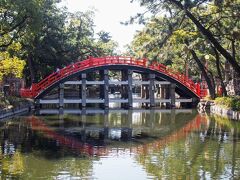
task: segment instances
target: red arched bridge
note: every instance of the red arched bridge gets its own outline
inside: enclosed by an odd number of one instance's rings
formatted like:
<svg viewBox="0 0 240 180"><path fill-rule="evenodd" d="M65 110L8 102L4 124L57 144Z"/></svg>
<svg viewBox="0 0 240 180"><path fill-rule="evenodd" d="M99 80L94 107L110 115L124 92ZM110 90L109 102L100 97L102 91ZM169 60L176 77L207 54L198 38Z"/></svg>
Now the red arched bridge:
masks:
<svg viewBox="0 0 240 180"><path fill-rule="evenodd" d="M166 105L173 106L177 103L196 105L201 97L201 92L200 85L194 82L186 76L166 67L164 65L154 62L149 65L147 59L139 59L137 60L130 57L107 57L95 58L91 57L83 61L80 61L63 68L58 71L54 72L44 79L37 83L33 83L29 89L21 89L20 93L22 97L34 98L38 104L56 104L60 107L64 107L67 104L78 104L82 107L86 107L89 104L102 104L106 107L109 107L109 103L119 103L124 104L129 107L132 107L134 103L140 103L149 106Z"/></svg>

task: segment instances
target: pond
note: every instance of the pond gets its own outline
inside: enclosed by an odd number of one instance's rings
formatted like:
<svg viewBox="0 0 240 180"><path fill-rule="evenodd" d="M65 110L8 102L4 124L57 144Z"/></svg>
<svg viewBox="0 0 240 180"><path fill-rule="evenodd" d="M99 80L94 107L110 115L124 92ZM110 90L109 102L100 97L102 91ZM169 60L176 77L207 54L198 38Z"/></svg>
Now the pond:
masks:
<svg viewBox="0 0 240 180"><path fill-rule="evenodd" d="M126 110L90 111L85 114L46 115L36 116L34 115L17 117L0 122L0 130L1 152L0 167L1 179L67 179L101 179L105 180L130 179L230 179L240 179L240 123L214 116L198 114L196 110L160 110L156 109L152 110L138 110Z"/></svg>

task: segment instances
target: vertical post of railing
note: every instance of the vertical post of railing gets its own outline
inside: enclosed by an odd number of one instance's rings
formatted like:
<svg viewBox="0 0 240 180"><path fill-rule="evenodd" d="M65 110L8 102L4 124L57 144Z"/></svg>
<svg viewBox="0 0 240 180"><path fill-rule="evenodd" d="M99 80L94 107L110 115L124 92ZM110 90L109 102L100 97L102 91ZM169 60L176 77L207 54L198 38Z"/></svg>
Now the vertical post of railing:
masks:
<svg viewBox="0 0 240 180"><path fill-rule="evenodd" d="M146 62L147 64L147 59L145 57L143 60L143 66L146 67L147 66Z"/></svg>
<svg viewBox="0 0 240 180"><path fill-rule="evenodd" d="M89 66L92 66L93 64L93 59L90 55L89 60Z"/></svg>
<svg viewBox="0 0 240 180"><path fill-rule="evenodd" d="M36 89L36 84L34 83L33 82L30 89L31 91L31 93L33 97L37 94Z"/></svg>
<svg viewBox="0 0 240 180"><path fill-rule="evenodd" d="M81 94L82 108L85 108L86 106L86 95L87 97L86 88L86 73L82 73L81 76L82 86L81 90Z"/></svg>
<svg viewBox="0 0 240 180"><path fill-rule="evenodd" d="M196 92L199 97L201 96L201 94L200 83L196 83L195 88L196 86Z"/></svg>
<svg viewBox="0 0 240 180"><path fill-rule="evenodd" d="M133 106L133 92L132 87L133 89L132 85L133 77L132 78L133 71L132 70L128 70L128 108L132 108Z"/></svg>

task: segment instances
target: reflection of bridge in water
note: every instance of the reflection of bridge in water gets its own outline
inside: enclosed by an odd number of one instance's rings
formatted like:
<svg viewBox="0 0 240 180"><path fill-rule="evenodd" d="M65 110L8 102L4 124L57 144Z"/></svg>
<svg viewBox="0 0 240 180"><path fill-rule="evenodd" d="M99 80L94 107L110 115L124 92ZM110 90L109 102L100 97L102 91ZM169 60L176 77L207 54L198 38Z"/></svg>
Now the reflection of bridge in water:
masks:
<svg viewBox="0 0 240 180"><path fill-rule="evenodd" d="M44 121L37 117L33 116L28 119L28 123L29 122L33 130L43 132L45 136L54 140L64 147L67 147L78 153L82 153L88 155L107 155L114 150L120 153L122 151L136 152L139 154L146 153L155 149L161 148L163 146L167 144L178 140L187 136L191 132L197 129L199 129L202 124L206 124L206 119L198 114L196 116L189 114L192 120L186 122L179 127L179 129L172 131L169 127L162 125L156 127L149 119L150 125L149 127L137 127L133 121L135 121L131 118L134 114L126 112L127 117L131 120L123 126L125 127L110 126L108 118L108 113L104 115L104 127L88 127L83 123L81 127L59 128L62 130L55 130L47 125ZM163 132L161 137L154 137L155 140L152 140L143 145L140 141L130 147L118 148L112 148L103 143L104 144L97 145L88 140L91 139L97 139L103 141L111 141L119 143L122 141L127 141L132 140L133 137L137 137L139 132L147 132L151 132L155 131L159 133L159 132ZM173 121L174 124L175 115L168 114L170 115L169 121ZM154 119L153 115L150 115L154 113L148 113L148 115ZM69 134L77 134L78 134L77 138ZM84 115L81 119L84 123ZM185 119L188 116L184 115Z"/></svg>
<svg viewBox="0 0 240 180"><path fill-rule="evenodd" d="M148 64L146 59L141 59L137 60L130 57L104 57L102 58L91 58L68 66L62 69L58 72L53 73L39 82L32 84L31 88L21 90L21 96L26 97L34 98L38 108L42 108L47 105L55 106L59 108L63 108L69 105L83 108L97 104L102 107L108 108L110 103L121 103L122 107L129 108L133 107L134 103L143 104L152 107L164 105L170 107L175 107L177 102L183 106L187 104L190 106L195 106L201 97L201 90L199 84L194 82L186 76L168 68L162 64L156 63ZM140 95L138 97L134 97L134 92ZM118 94L120 96L110 96Z"/></svg>

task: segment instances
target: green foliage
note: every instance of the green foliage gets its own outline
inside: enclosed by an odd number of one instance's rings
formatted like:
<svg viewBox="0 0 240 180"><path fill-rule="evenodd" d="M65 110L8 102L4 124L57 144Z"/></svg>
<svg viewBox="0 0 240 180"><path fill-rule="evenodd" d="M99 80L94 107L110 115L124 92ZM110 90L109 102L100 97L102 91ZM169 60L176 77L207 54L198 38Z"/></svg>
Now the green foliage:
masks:
<svg viewBox="0 0 240 180"><path fill-rule="evenodd" d="M0 81L5 77L13 76L14 77L21 78L23 74L23 70L25 65L26 64L24 60L22 60L16 56L10 54L13 54L21 49L21 47L20 43L13 43L8 47L7 51L0 52Z"/></svg>
<svg viewBox="0 0 240 180"><path fill-rule="evenodd" d="M3 158L1 158L1 162L2 166L1 166L3 175L10 175L14 177L16 176L17 177L21 175L24 171L24 163L22 155L19 151L16 151L13 155L3 156Z"/></svg>
<svg viewBox="0 0 240 180"><path fill-rule="evenodd" d="M0 94L0 109L8 108L13 107L13 108L26 105L28 103L30 103L26 100L18 97L10 96L4 97L4 96L1 92Z"/></svg>
<svg viewBox="0 0 240 180"><path fill-rule="evenodd" d="M226 108L230 108L231 109L240 111L240 96L237 96L233 97L219 97L215 99L215 102L216 104Z"/></svg>
<svg viewBox="0 0 240 180"><path fill-rule="evenodd" d="M182 1L168 0L153 1L149 0L135 0L139 1L141 6L145 6L149 11L153 13L153 17L147 22L144 29L137 34L135 36L130 48L136 51L130 53L137 57L146 57L152 60L156 60L164 64L171 61L170 67L171 66L183 73L186 73L186 64L189 67L188 74L195 79L198 80L203 70L197 66L189 50L194 50L197 56L203 65L206 66L208 77L213 76L213 80L219 78L219 73L216 67L216 55L213 49L213 44L206 34L203 37L202 32L196 25L198 23L204 28L208 30L208 34L215 38L215 42L219 43L218 47L222 46L224 51L231 52L237 62L240 63L240 56L239 52L240 48L240 41L238 41L240 36L240 20L239 22L240 0L228 1L211 1L207 0L199 1L192 1L186 0ZM223 55L224 53L219 51L223 56L220 56L220 64L223 64L226 60L226 56ZM188 16L190 13L195 19L195 21ZM164 11L164 15L162 15L161 11Z"/></svg>
<svg viewBox="0 0 240 180"><path fill-rule="evenodd" d="M98 32L99 38L95 38L93 17L94 19L94 12L90 11L72 13L68 12L66 8L59 8L57 5L61 0L50 0L46 1L42 0L29 0L23 3L23 0L11 0L1 2L0 15L0 53L8 56L8 64L19 64L18 72L12 72L7 74L13 74L19 78L22 74L20 71L26 65L24 71L25 78L30 81L38 81L53 71L57 68L61 68L75 61L79 61L86 59L90 56L96 56L113 55L118 44L112 40L110 35L108 32L102 31ZM22 48L18 50L8 47L19 44ZM0 73L0 78L6 74ZM28 63L22 63L24 59ZM16 69L15 65L13 69Z"/></svg>

